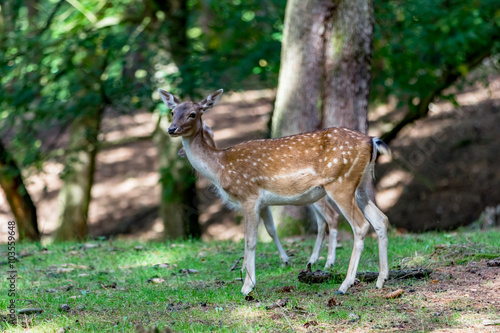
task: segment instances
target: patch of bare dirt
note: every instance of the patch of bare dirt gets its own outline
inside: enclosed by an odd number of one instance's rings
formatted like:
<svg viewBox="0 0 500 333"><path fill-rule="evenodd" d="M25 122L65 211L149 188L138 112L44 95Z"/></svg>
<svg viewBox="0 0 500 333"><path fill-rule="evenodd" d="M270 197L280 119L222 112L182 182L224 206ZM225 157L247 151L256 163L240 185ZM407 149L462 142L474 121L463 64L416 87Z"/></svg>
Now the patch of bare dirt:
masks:
<svg viewBox="0 0 500 333"><path fill-rule="evenodd" d="M423 231L437 229L444 230L470 224L476 220L487 206L497 206L500 201L500 169L496 166L500 165L500 76L490 76L488 88L478 84L457 95L458 107L442 101L432 104L429 116L405 128L391 144L394 157L392 162L382 162L376 169L378 184L377 200L381 207L387 214L392 225L412 231ZM386 121L394 117L390 113L382 116ZM372 126L375 135L378 126Z"/></svg>

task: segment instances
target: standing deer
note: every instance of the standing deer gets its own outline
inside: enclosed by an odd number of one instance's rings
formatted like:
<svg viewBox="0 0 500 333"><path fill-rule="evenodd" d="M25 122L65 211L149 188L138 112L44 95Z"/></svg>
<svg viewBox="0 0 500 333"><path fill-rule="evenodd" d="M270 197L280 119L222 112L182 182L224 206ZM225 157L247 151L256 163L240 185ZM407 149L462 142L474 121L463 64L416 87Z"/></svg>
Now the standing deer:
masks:
<svg viewBox="0 0 500 333"><path fill-rule="evenodd" d="M304 205L314 203L326 195L331 199L350 224L354 234L354 244L347 275L337 292L344 293L354 282L357 269L364 244L364 240L371 224L378 235L379 251L379 276L376 284L377 288L382 288L388 276L387 243L387 218L369 197L369 185L372 181L375 162L378 153L390 153L388 148L379 138L373 138L347 128L332 128L274 139L248 141L226 149L216 149L208 143L203 130L202 114L215 106L223 93L222 89L213 92L200 102L181 102L171 94L160 89L160 97L172 111L172 123L167 132L173 137L181 136L186 155L193 167L204 176L211 180L218 190L224 202L243 211L245 225L245 262L242 269L247 272L241 292L246 295L256 286L255 263L255 256L259 218L271 220L269 205Z"/></svg>
<svg viewBox="0 0 500 333"><path fill-rule="evenodd" d="M327 200L327 196L325 196L313 204L308 206L315 214L318 230L315 245L312 254L307 265L313 265L319 259L319 255L325 235L326 229L328 226L329 234L329 245L328 254L325 266L328 269L334 264L336 251L337 241L338 214ZM277 248L284 268L288 263L289 259L281 244L277 235L275 226L271 217L271 219L264 220L265 227L268 233L273 240ZM206 139L207 144L214 148L217 148L212 129L203 120L202 125L204 138ZM177 154L181 157L186 157L186 153L184 148L181 148Z"/></svg>

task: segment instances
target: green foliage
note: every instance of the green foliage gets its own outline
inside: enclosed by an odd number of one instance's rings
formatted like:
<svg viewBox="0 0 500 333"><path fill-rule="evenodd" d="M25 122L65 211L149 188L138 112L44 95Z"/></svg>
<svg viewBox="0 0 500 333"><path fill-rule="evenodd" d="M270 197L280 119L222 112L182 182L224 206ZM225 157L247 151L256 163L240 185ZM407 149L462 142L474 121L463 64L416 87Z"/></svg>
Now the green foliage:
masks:
<svg viewBox="0 0 500 333"><path fill-rule="evenodd" d="M401 103L415 104L452 78L458 75L465 75L486 55L498 53L499 49L500 19L500 8L496 0L442 0L438 1L422 0L413 0L405 1L393 0L391 1L375 1L375 18L373 84L372 98L382 100L389 95L395 95Z"/></svg>
<svg viewBox="0 0 500 333"><path fill-rule="evenodd" d="M157 104L152 97L157 86L166 86L179 95L200 96L204 90L218 88L243 89L260 80L264 86L275 86L279 64L280 42L285 0L259 1L206 2L194 0L187 3L172 1L165 3L158 1L137 2L125 0L106 2L100 0L66 1L43 0L34 8L29 7L29 3L21 1L2 1L0 15L0 134L9 137L9 146L22 167L44 160L42 152L53 148L57 138L50 143L40 141L40 137L47 137L47 129L56 127L62 135L75 118L94 113L97 108L106 106L125 114L139 109L153 110ZM170 5L177 8L170 12Z"/></svg>
<svg viewBox="0 0 500 333"><path fill-rule="evenodd" d="M28 3L21 2L2 6L2 34L0 64L1 79L0 100L1 117L0 134L8 133L12 138L10 146L23 167L39 160L42 145L38 137L47 136L47 129L54 127L63 131L75 118L95 113L96 109L108 106L119 108L123 113L138 107L153 108L151 83L134 75L139 70L133 62L135 57L152 58L151 52L138 55L131 50L141 49L148 36L141 40L136 32L140 25L140 14L144 11L143 4L131 4L127 1L113 2L113 5L90 0L83 3L62 1L56 2L46 1L35 9L28 11Z"/></svg>
<svg viewBox="0 0 500 333"><path fill-rule="evenodd" d="M186 62L179 66L179 71L166 77L178 89L179 94L193 94L198 97L207 90L212 90L222 88L233 90L253 88L259 89L276 86L277 82L281 49L281 41L286 0L277 0L265 1L259 0L243 1L235 0L233 1L191 1L189 8L190 12L187 30L187 35L189 42L189 57Z"/></svg>

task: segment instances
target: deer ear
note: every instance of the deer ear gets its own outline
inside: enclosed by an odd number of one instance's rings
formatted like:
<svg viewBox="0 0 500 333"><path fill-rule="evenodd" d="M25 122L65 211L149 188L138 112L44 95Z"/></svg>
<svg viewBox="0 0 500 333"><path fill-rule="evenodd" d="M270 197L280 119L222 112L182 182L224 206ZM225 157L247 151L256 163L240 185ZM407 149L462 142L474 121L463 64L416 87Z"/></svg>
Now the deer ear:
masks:
<svg viewBox="0 0 500 333"><path fill-rule="evenodd" d="M169 108L173 110L180 102L178 99L168 92L162 89L158 89L160 96L163 101Z"/></svg>
<svg viewBox="0 0 500 333"><path fill-rule="evenodd" d="M216 91L207 96L207 97L200 102L201 107L203 112L208 110L214 107L217 103L222 95L224 89L220 89Z"/></svg>

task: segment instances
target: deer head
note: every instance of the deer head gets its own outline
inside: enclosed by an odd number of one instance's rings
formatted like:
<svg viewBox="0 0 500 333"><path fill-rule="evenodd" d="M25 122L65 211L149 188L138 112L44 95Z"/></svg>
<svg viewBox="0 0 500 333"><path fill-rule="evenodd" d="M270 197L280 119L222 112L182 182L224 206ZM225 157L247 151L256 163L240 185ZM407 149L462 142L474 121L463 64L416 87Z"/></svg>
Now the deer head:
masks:
<svg viewBox="0 0 500 333"><path fill-rule="evenodd" d="M159 89L160 96L164 102L172 111L172 123L168 130L169 135L174 137L179 136L193 136L203 125L201 118L204 112L208 111L216 105L222 95L223 91L222 89L217 90L209 95L199 103L189 102L185 102L181 103L177 98L165 90Z"/></svg>

